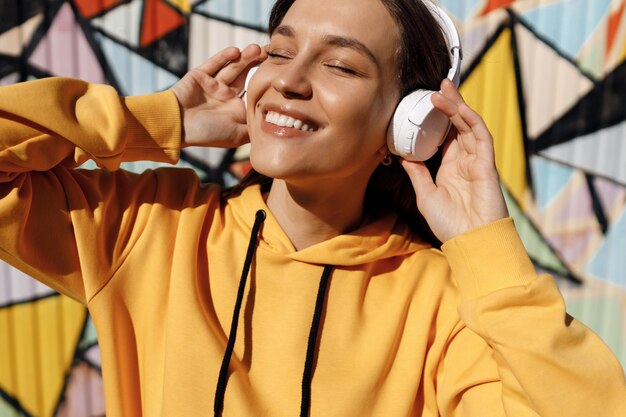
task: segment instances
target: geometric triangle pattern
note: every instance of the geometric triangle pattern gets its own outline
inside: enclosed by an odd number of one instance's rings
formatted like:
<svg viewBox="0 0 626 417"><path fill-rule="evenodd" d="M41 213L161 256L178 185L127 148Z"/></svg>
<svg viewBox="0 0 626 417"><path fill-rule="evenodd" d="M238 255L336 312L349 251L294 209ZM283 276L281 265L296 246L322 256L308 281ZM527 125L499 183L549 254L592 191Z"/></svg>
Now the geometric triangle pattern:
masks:
<svg viewBox="0 0 626 417"><path fill-rule="evenodd" d="M626 275L624 272L626 269L626 256L623 255L626 253L626 208L614 223L609 228L604 241L587 266L586 271L593 276L607 281L622 287L626 287Z"/></svg>
<svg viewBox="0 0 626 417"><path fill-rule="evenodd" d="M522 124L518 105L519 99L517 88L517 77L511 45L511 30L506 28L498 36L496 40L486 53L481 61L467 77L461 86L460 90L469 105L482 115L493 136L496 153L496 164L502 181L513 196L523 207L526 193L528 189L527 181L525 148Z"/></svg>
<svg viewBox="0 0 626 417"><path fill-rule="evenodd" d="M178 80L177 76L156 65L133 51L105 36L96 33L94 36L108 62L115 63L113 66L113 72L120 84L120 88L123 93L127 95L137 95L164 90L170 87Z"/></svg>
<svg viewBox="0 0 626 417"><path fill-rule="evenodd" d="M503 186L504 195L510 216L512 217L523 244L534 263L542 269L566 278L574 278L571 272L559 257L557 253L540 233L538 227L534 225L521 208L508 190Z"/></svg>
<svg viewBox="0 0 626 417"><path fill-rule="evenodd" d="M239 26L243 26L262 31L266 30L270 11L274 1L268 0L249 2L243 1L221 0L213 0L201 3L194 7L194 12L219 20L229 23L235 23Z"/></svg>
<svg viewBox="0 0 626 417"><path fill-rule="evenodd" d="M91 18L95 16L100 14L106 10L111 8L123 2L123 0L100 0L96 1L92 0L74 0L74 3L78 9L81 15L87 18Z"/></svg>
<svg viewBox="0 0 626 417"><path fill-rule="evenodd" d="M591 2L587 0L565 0L554 2L529 10L520 16L526 22L540 35L553 45L563 54L573 59L577 57L582 46L598 27L600 22L605 18L612 0L595 0ZM567 16L567 23L571 29L563 30L563 16Z"/></svg>
<svg viewBox="0 0 626 417"><path fill-rule="evenodd" d="M60 397L65 381L65 377L71 366L76 345L85 322L86 310L84 306L64 296L53 296L30 302L18 304L0 309L0 334L7 336L0 339L0 390L21 405L25 411L32 415L45 416L52 416Z"/></svg>
<svg viewBox="0 0 626 417"><path fill-rule="evenodd" d="M523 92L527 110L526 117L529 138L532 140L549 127L594 87L594 82L573 63L562 56L548 44L539 38L526 26L519 23L516 27L516 35L519 47L525 53L520 55L520 71L522 76ZM547 90L553 92L548 98L546 94ZM546 71L546 67L552 70Z"/></svg>
<svg viewBox="0 0 626 417"><path fill-rule="evenodd" d="M56 415L58 417L91 416L105 416L104 400L101 394L103 390L103 386L101 373L84 362L80 362L72 368L65 390L64 395L65 399L61 405Z"/></svg>
<svg viewBox="0 0 626 417"><path fill-rule="evenodd" d="M458 26L464 49L461 92L491 127L506 202L524 244L536 267L561 277L568 310L602 336L626 366L626 214L626 15L626 0L439 0ZM0 0L0 85L55 75L76 77L112 85L121 94L144 94L169 88L189 69L197 66L225 46L267 42L267 19L274 0L30 0L21 2ZM95 328L85 308L3 264L0 268L0 416L92 416L104 414L99 350ZM184 149L178 166L194 169L203 181L232 186L250 170L249 146L234 150ZM125 164L122 168L139 172L160 165L148 162Z"/></svg>
<svg viewBox="0 0 626 417"><path fill-rule="evenodd" d="M144 6L142 20L142 26L140 38L140 46L147 46L171 31L185 24L185 20L181 13L169 3L158 0L144 0Z"/></svg>
<svg viewBox="0 0 626 417"><path fill-rule="evenodd" d="M105 79L101 66L78 23L76 22L74 14L69 3L65 3L59 10L43 38L39 43L30 57L29 61L32 65L41 68L54 75L64 75L83 79L97 83L103 83ZM80 56L80 59L67 59L67 56Z"/></svg>
<svg viewBox="0 0 626 417"><path fill-rule="evenodd" d="M618 125L608 127L586 135L573 138L566 142L553 146L539 153L544 156L560 162L612 180L626 187L626 152L626 121ZM606 159L598 157L602 155L611 155L614 157Z"/></svg>
<svg viewBox="0 0 626 417"><path fill-rule="evenodd" d="M26 44L31 38L35 30L42 22L44 17L42 13L34 16L22 24L14 27L1 34L0 35L0 54L17 56L21 54Z"/></svg>
<svg viewBox="0 0 626 417"><path fill-rule="evenodd" d="M96 28L101 30L109 37L117 40L136 49L139 45L139 38L141 26L141 20L143 5L142 0L134 0L127 3L123 4L107 13L91 20L91 25Z"/></svg>
<svg viewBox="0 0 626 417"><path fill-rule="evenodd" d="M554 162L538 156L531 156L530 161L530 165L532 172L534 194L536 203L540 209L545 209L561 192L565 192L565 187L570 181L574 172L573 168L560 164Z"/></svg>

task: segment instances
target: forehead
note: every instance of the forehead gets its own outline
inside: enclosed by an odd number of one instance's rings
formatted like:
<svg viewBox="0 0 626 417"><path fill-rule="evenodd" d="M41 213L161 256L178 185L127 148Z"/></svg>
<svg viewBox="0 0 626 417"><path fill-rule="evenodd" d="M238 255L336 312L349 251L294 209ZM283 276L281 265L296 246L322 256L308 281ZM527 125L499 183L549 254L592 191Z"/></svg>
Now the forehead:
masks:
<svg viewBox="0 0 626 417"><path fill-rule="evenodd" d="M400 36L396 23L380 0L296 0L283 19L282 24L293 27L298 40L320 40L329 35L356 39L369 48L380 62L393 61L399 46Z"/></svg>

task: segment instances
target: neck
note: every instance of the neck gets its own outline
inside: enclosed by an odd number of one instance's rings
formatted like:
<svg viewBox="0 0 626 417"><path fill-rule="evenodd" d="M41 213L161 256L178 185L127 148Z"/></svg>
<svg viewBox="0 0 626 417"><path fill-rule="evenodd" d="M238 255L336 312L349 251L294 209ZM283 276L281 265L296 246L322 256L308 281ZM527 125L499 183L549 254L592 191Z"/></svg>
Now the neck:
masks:
<svg viewBox="0 0 626 417"><path fill-rule="evenodd" d="M362 224L363 214L363 202L367 181L363 184L356 184L352 181L346 181L338 186L336 182L329 187L320 186L320 182L308 185L301 184L297 185L291 184L283 180L274 180L267 201L268 207L296 249L300 250L339 235L356 229Z"/></svg>

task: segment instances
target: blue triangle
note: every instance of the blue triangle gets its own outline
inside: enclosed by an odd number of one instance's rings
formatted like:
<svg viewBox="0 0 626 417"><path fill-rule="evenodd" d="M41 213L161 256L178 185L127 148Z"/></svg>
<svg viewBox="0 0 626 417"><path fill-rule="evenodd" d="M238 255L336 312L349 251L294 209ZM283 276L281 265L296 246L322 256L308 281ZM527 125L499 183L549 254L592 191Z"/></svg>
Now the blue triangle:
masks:
<svg viewBox="0 0 626 417"><path fill-rule="evenodd" d="M530 165L532 173L533 187L535 198L539 206L543 209L552 201L569 182L572 176L574 169L565 166L536 156L532 156L530 161Z"/></svg>
<svg viewBox="0 0 626 417"><path fill-rule="evenodd" d="M98 33L94 32L95 37L107 59L125 95L142 95L164 90L172 86L179 78L175 75L165 70L137 54L125 47Z"/></svg>
<svg viewBox="0 0 626 417"><path fill-rule="evenodd" d="M607 280L626 289L626 255L626 223L626 210L624 210L618 220L610 226L607 234L603 243L598 251L587 266L587 272L600 279Z"/></svg>
<svg viewBox="0 0 626 417"><path fill-rule="evenodd" d="M475 16L481 10L484 3L482 0L439 0L438 4L445 9L448 13L452 15L460 21L463 22L469 18Z"/></svg>
<svg viewBox="0 0 626 417"><path fill-rule="evenodd" d="M203 12L209 15L244 25L262 28L267 28L268 24L269 16L274 0L213 0L201 4L193 10Z"/></svg>
<svg viewBox="0 0 626 417"><path fill-rule="evenodd" d="M521 16L538 34L543 36L563 53L571 58L576 58L583 45L607 13L612 0L566 0L553 3L524 12Z"/></svg>

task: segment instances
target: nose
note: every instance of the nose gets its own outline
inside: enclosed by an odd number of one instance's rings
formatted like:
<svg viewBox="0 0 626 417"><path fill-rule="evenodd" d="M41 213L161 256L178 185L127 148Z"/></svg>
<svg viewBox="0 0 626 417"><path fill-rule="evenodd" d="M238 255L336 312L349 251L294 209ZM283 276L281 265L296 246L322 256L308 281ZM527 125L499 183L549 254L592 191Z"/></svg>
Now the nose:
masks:
<svg viewBox="0 0 626 417"><path fill-rule="evenodd" d="M277 76L272 81L273 88L280 93L286 98L293 99L308 99L312 94L312 88L309 76L309 69L307 64L303 62L298 62L297 59L293 59L293 60L280 66Z"/></svg>

